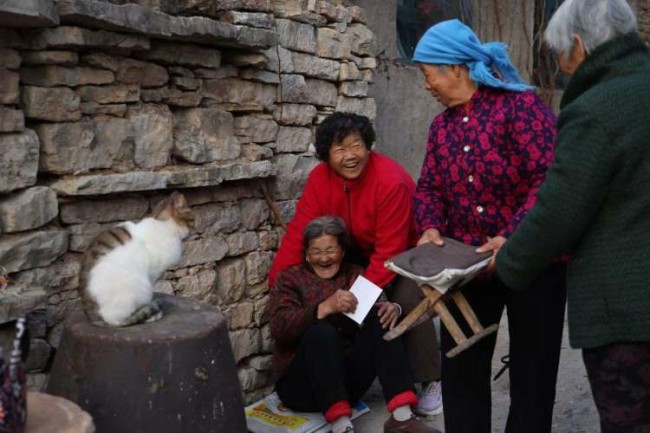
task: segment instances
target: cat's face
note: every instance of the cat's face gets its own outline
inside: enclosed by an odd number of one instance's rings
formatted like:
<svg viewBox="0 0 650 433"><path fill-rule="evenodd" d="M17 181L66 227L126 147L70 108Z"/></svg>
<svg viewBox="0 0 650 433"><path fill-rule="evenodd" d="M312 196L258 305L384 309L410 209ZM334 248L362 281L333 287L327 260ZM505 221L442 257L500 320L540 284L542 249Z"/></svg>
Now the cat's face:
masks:
<svg viewBox="0 0 650 433"><path fill-rule="evenodd" d="M188 234L190 229L194 226L195 219L190 207L188 205L184 195L175 191L168 199L164 200L155 207L153 214L153 218L160 220L172 220L180 227L186 229L186 234Z"/></svg>

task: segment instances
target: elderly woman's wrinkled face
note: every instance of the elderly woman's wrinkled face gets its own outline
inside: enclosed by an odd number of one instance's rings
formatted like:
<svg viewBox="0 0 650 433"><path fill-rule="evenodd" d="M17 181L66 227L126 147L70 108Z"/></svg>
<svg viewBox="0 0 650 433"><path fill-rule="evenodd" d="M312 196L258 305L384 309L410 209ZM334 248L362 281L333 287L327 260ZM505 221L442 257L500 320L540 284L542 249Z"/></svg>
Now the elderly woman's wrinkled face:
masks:
<svg viewBox="0 0 650 433"><path fill-rule="evenodd" d="M352 132L341 140L332 144L329 150L329 155L328 164L337 174L345 179L352 180L358 178L362 173L369 159L369 151L361 135L357 132Z"/></svg>
<svg viewBox="0 0 650 433"><path fill-rule="evenodd" d="M329 279L334 277L338 272L340 268L344 253L336 237L328 234L324 234L310 241L306 253L306 262L310 264L316 275L323 279Z"/></svg>
<svg viewBox="0 0 650 433"><path fill-rule="evenodd" d="M426 64L419 64L423 73L425 82L425 87L439 103L447 107L453 107L465 103L468 99L468 91L470 97L473 92L473 89L468 88L466 81L459 76L459 66L455 65L443 65L439 66Z"/></svg>

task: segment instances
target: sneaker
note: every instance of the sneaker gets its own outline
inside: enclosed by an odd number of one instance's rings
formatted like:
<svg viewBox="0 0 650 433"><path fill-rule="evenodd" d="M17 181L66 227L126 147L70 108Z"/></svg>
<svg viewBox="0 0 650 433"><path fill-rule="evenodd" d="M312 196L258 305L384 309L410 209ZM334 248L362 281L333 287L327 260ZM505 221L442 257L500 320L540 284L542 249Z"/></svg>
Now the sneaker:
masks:
<svg viewBox="0 0 650 433"><path fill-rule="evenodd" d="M422 416L433 416L441 414L443 411L443 407L440 381L429 382L429 384L423 388L419 396L419 400L417 406L414 410L416 413Z"/></svg>
<svg viewBox="0 0 650 433"><path fill-rule="evenodd" d="M443 433L438 430L430 426L415 416L405 421L396 421L392 416L384 423L384 433Z"/></svg>

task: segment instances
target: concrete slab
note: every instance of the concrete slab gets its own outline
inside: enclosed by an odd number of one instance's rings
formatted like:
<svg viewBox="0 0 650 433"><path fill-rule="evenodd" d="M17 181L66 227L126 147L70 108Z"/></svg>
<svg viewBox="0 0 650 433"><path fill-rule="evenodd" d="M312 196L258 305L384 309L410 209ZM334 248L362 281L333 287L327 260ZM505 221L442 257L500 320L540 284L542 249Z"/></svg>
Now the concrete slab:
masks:
<svg viewBox="0 0 650 433"><path fill-rule="evenodd" d="M563 338L552 431L554 433L592 433L600 430L597 412L591 396L591 392L582 360L581 351L569 348L567 326L565 321L565 329ZM371 412L354 421L355 433L377 433L383 431L383 424L389 415L384 403L379 383L375 382L363 400L371 407ZM505 428L509 405L509 380L508 375L504 374L492 385L493 419L492 433L502 433ZM499 371L502 365L500 360L508 351L507 324L506 314L501 320L493 364L493 375ZM426 419L428 424L444 432L444 424L443 415Z"/></svg>

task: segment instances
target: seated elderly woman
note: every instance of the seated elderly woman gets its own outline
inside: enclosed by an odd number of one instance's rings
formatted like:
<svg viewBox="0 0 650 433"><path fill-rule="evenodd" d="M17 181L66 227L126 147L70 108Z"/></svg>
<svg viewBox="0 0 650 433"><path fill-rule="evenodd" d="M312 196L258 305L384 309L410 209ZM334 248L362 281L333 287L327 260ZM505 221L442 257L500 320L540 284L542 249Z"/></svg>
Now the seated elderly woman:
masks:
<svg viewBox="0 0 650 433"><path fill-rule="evenodd" d="M381 300L371 310L361 327L341 313L352 312L357 308L357 298L347 290L363 271L362 267L344 262L349 239L344 221L339 217L326 216L314 219L306 227L303 233L304 260L302 264L289 267L279 273L270 295L269 312L271 331L276 343L273 363L277 393L286 406L297 411L322 412L332 427L333 433L354 432L350 419L352 403L357 402L378 376L388 408L392 415L384 425L384 433L441 433L413 416L411 405L417 404L412 375L401 339L386 342L382 338L384 328L394 327L399 306Z"/></svg>

